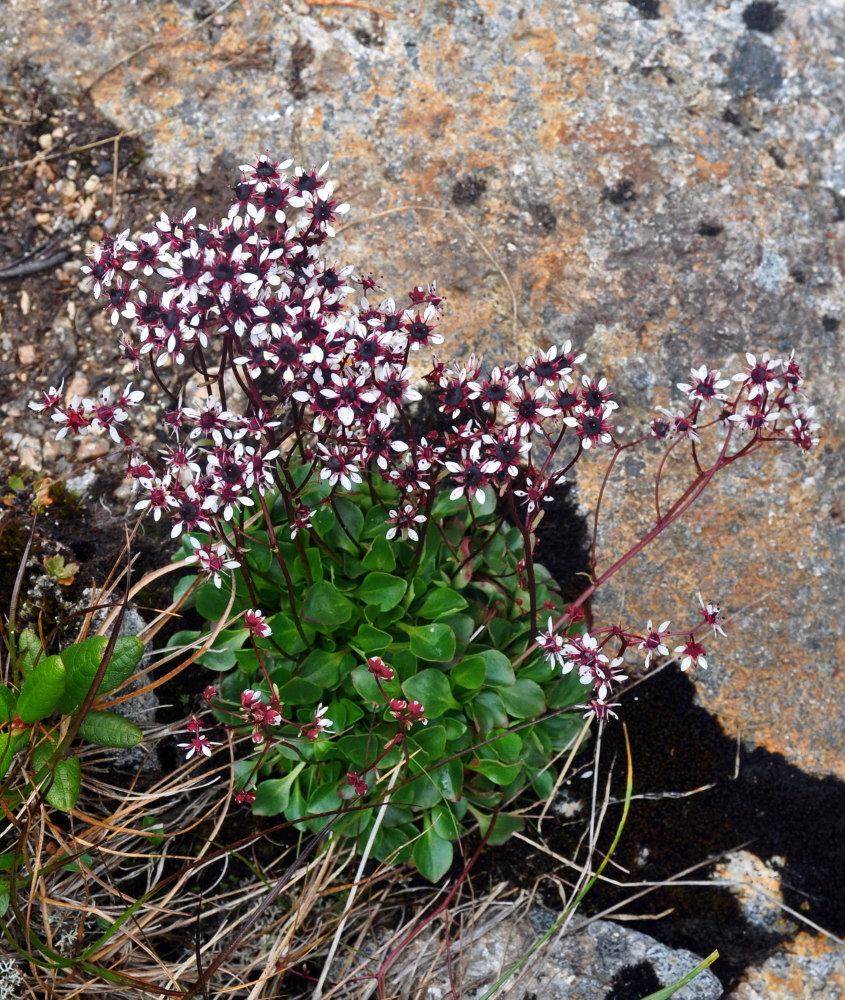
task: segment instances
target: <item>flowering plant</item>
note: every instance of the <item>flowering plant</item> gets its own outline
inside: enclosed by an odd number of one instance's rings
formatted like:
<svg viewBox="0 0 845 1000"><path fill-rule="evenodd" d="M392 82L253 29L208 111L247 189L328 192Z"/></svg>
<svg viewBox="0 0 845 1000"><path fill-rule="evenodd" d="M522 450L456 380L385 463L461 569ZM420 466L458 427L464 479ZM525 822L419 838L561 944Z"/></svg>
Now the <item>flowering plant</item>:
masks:
<svg viewBox="0 0 845 1000"><path fill-rule="evenodd" d="M475 356L462 363L435 361L420 379L411 364L441 342L436 285L414 287L404 305L380 294L373 278L331 261L324 249L347 206L338 202L323 168L310 171L264 157L244 166L225 220L202 226L192 210L133 239L125 231L96 248L85 271L95 296L104 297L113 321L133 324L123 354L147 370L165 405L166 443L155 456L141 451L129 433L129 414L144 398L139 388L66 403L53 387L32 407L49 412L64 434L107 433L125 450L140 509L168 522L194 572L177 589L211 626L174 635L174 646L202 646L201 663L225 676L204 692L213 723L191 718L186 756L211 756L217 744L202 729L248 735L259 756L237 761L237 796L259 814L277 814L319 830L329 814L345 813L337 828L367 839L376 858L413 860L429 878L438 878L452 861L452 843L471 822L495 840L520 825L500 808L529 785L542 797L555 787L554 761L584 727L575 706L590 720L612 715L626 657L635 650L646 666L674 648L684 669L708 664L700 631L721 632L719 607L701 598L700 620L690 628L585 626L585 605L596 588L691 506L720 470L765 445L782 439L808 451L817 441L813 410L800 405L801 374L796 361L746 355L747 366L730 380L706 366L692 369L681 408L664 410L642 437L621 442L612 420L618 405L606 380L583 371L584 356L567 343L536 351L522 362L488 368ZM612 458L652 440L663 447L655 479L655 525L636 546L599 572L593 552L590 584L567 607L535 555L537 530L555 490L582 456L605 448ZM670 503L661 488L667 458L688 447L693 471L687 487ZM443 419L437 428L421 426L414 415L425 381ZM387 808L359 808L365 796Z"/></svg>

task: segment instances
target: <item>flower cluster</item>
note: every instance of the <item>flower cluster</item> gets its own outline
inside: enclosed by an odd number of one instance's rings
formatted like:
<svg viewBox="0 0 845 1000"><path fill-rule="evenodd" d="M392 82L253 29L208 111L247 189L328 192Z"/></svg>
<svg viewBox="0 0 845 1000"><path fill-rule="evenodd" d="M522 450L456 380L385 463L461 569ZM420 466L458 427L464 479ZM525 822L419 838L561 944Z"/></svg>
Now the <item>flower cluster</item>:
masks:
<svg viewBox="0 0 845 1000"><path fill-rule="evenodd" d="M435 362L424 378L435 392L441 411L454 421L448 431L417 440L411 433L407 407L420 399L408 362L412 354L443 343L438 329L440 297L434 284L412 288L405 305L377 296L374 281L326 258L324 246L347 205L338 203L323 168L310 171L264 157L242 166L234 203L221 223L200 225L193 209L174 219L163 214L153 228L131 239L128 230L96 246L84 271L95 296L103 300L113 322L132 325L123 351L137 366L147 360L152 377L170 399L163 422L172 443L155 455L141 454L126 426L129 409L142 401L142 391L129 387L114 401L107 390L97 399L63 401L61 388L51 388L33 408L48 412L60 426L59 437L106 430L126 451L128 473L141 495L136 507L170 523L171 535L208 533L212 540L193 543L201 570L216 583L238 561L224 529L242 515L255 513L256 501L272 488L287 494L296 512L290 531L309 530L309 510L297 504L305 484L292 489L283 472L295 457L307 459L313 476L333 489L351 490L367 475L377 475L396 488L396 503L389 513L391 535L419 541L432 495L444 483L453 499L465 496L482 501L491 489L501 493L513 488L528 523L538 516L540 504L563 472L550 472L549 454L571 430L581 451L612 442L611 416L616 406L607 382L575 371L585 358L568 344L538 351L519 363L487 370L474 355L464 365ZM205 393L190 387L198 374Z"/></svg>
<svg viewBox="0 0 845 1000"><path fill-rule="evenodd" d="M687 632L670 632L670 620L655 627L650 619L642 635L615 625L605 629L577 631L568 636L557 631L561 623L575 624L577 620L569 608L557 625L550 616L547 629L536 636L535 641L552 668L559 666L564 675L576 669L581 683L592 688L592 699L584 706L585 716L600 719L617 716L613 710L619 703L608 702L608 698L616 687L629 677L620 671L626 649L633 646L645 652L643 668L647 670L654 658L668 656L670 651L664 640L672 636L687 635L686 642L674 647L674 653L680 655L680 669L685 672L694 667L707 668L707 651L696 638L696 632L703 628L712 628L714 637L725 634L721 624L722 617L719 605L705 601L699 592L698 598L703 619ZM613 638L619 642L618 655L612 659L602 651Z"/></svg>

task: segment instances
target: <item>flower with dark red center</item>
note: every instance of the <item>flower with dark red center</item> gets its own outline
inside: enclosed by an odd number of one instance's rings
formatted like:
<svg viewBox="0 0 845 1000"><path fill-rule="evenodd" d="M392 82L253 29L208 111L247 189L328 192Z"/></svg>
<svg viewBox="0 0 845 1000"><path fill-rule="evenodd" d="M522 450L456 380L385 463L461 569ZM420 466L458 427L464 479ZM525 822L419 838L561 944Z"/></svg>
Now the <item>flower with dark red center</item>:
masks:
<svg viewBox="0 0 845 1000"><path fill-rule="evenodd" d="M706 651L704 647L695 640L693 635L690 635L687 642L674 648L674 652L683 656L680 666L683 673L693 667L697 666L707 669Z"/></svg>
<svg viewBox="0 0 845 1000"><path fill-rule="evenodd" d="M598 410L583 412L577 415L564 417L564 424L574 427L583 447L587 449L597 447L599 443L609 444L612 440L612 427L606 419L604 411L600 407Z"/></svg>
<svg viewBox="0 0 845 1000"><path fill-rule="evenodd" d="M747 397L749 401L756 399L765 400L768 393L769 384L778 378L777 368L783 363L779 360L770 360L768 351L758 360L754 354L746 353L747 368L733 376L733 381L741 382L748 391Z"/></svg>
<svg viewBox="0 0 845 1000"><path fill-rule="evenodd" d="M646 651L644 666L648 668L653 656L660 655L664 656L668 655L669 651L663 640L669 633L668 632L670 621L665 621L656 629L654 628L651 620L648 620L646 634L640 643L638 648L642 649Z"/></svg>
<svg viewBox="0 0 845 1000"><path fill-rule="evenodd" d="M272 629L266 621L261 610L247 610L244 615L244 624L251 634L257 637L266 638L272 634Z"/></svg>

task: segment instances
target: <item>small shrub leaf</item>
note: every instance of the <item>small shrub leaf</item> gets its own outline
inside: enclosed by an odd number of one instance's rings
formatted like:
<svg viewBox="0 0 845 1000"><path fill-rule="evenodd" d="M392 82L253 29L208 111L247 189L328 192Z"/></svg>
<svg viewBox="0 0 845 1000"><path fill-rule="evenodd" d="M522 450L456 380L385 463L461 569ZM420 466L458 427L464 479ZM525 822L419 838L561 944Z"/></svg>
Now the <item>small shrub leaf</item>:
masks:
<svg viewBox="0 0 845 1000"><path fill-rule="evenodd" d="M80 726L79 733L88 742L98 746L117 748L128 748L139 744L143 737L139 727L121 715L113 712L94 710L87 713Z"/></svg>

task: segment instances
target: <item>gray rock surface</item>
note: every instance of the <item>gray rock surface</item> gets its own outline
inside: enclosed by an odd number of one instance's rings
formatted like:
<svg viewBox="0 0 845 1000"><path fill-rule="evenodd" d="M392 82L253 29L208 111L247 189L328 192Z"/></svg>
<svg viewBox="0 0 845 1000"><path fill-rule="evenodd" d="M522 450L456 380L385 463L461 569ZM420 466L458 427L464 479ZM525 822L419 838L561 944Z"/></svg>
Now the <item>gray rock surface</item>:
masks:
<svg viewBox="0 0 845 1000"><path fill-rule="evenodd" d="M614 991L643 997L675 982L700 963L700 958L687 951L669 949L647 935L610 921L600 920L572 930L548 944L542 952L504 986L499 996L511 998L534 997L544 1000L606 1000ZM453 972L459 976L460 995L468 1000L479 997L515 962L522 957L539 936L524 918L503 921L480 936L459 942L453 957ZM675 994L676 1000L719 1000L723 993L721 985L711 971L706 970ZM443 986L430 985L427 990L428 1000L439 1000L449 995L447 970L443 967L440 975L433 969L429 981L442 980Z"/></svg>

